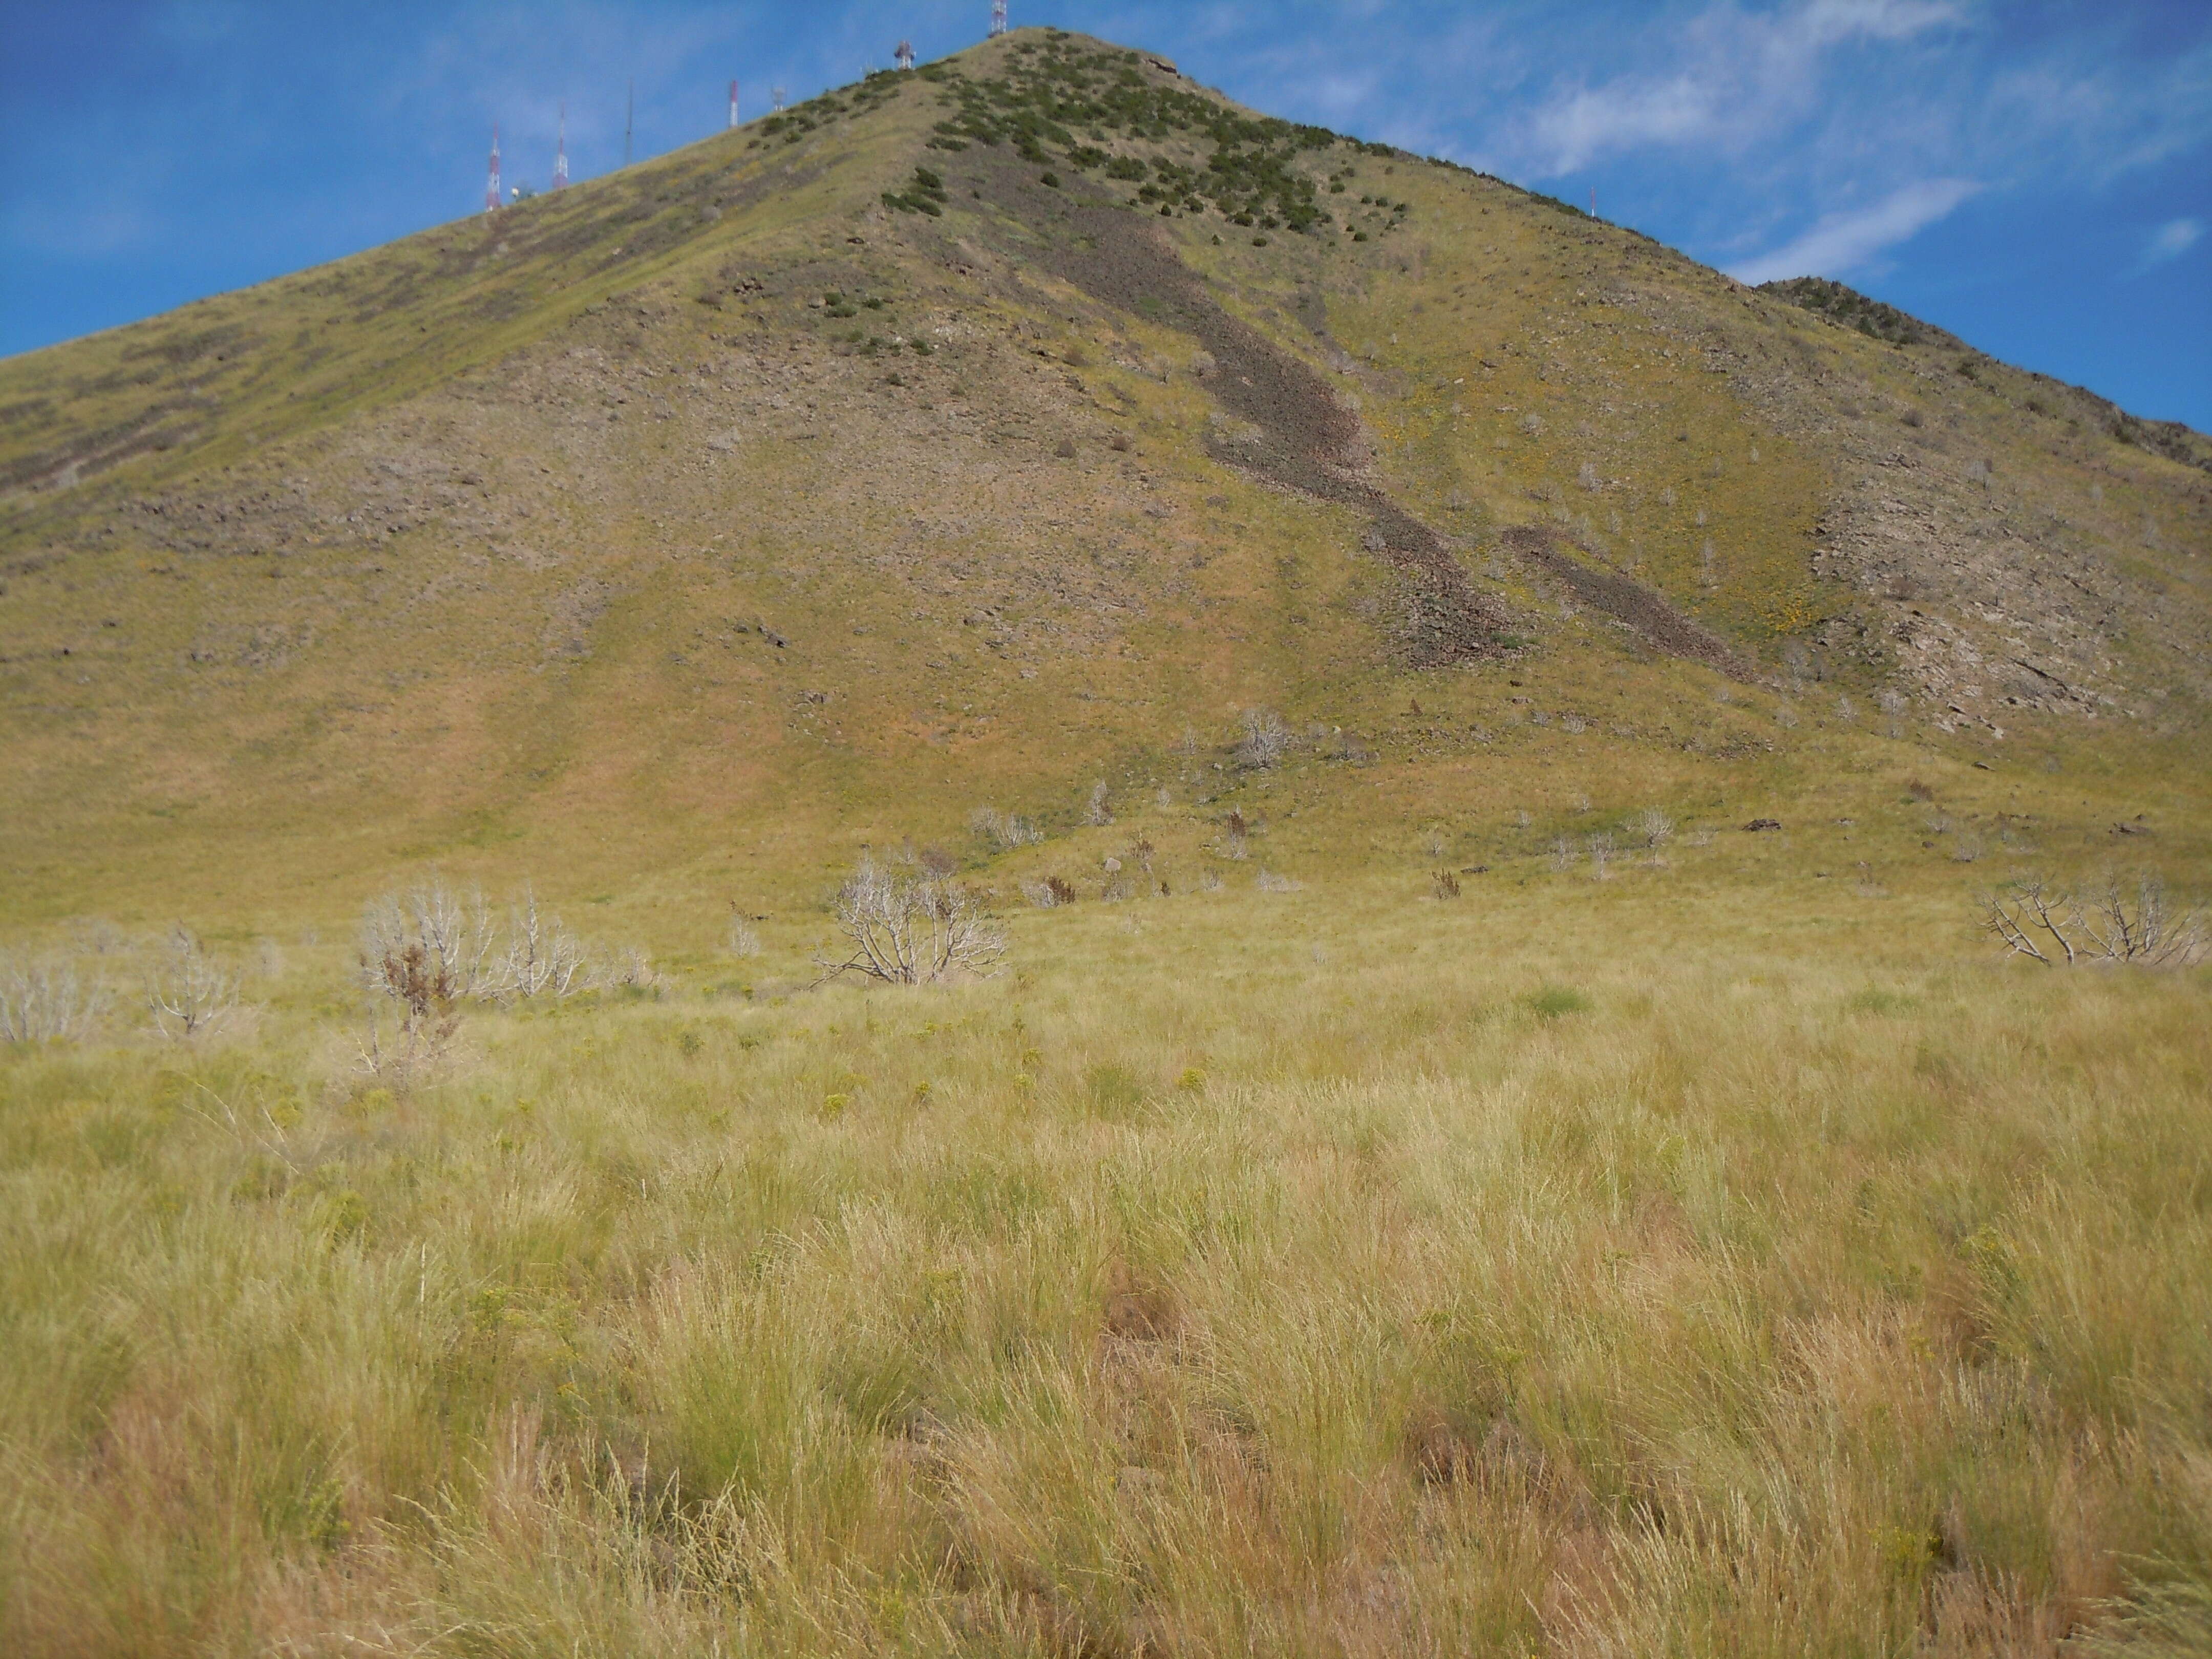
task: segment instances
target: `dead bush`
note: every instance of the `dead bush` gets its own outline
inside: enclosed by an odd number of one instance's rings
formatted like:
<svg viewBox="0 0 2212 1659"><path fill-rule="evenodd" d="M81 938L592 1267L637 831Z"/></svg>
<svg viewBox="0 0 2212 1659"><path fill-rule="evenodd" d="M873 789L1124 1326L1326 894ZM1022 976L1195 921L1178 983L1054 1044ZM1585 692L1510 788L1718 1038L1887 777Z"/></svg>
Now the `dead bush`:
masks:
<svg viewBox="0 0 2212 1659"><path fill-rule="evenodd" d="M1648 807L1638 814L1629 828L1636 841L1648 849L1656 849L1673 837L1676 827L1670 817L1656 807Z"/></svg>
<svg viewBox="0 0 2212 1659"><path fill-rule="evenodd" d="M1027 901L1038 908L1054 908L1073 903L1077 896L1073 885L1062 877L1055 874L1048 876L1040 881L1025 881L1021 884L1021 890Z"/></svg>
<svg viewBox="0 0 2212 1659"><path fill-rule="evenodd" d="M584 947L554 914L541 913L533 892L526 889L523 902L510 911L507 944L493 994L503 999L564 998L591 988L592 980Z"/></svg>
<svg viewBox="0 0 2212 1659"><path fill-rule="evenodd" d="M934 983L964 972L988 976L1006 952L1006 939L969 891L926 869L897 874L866 858L838 892L836 907L838 930L851 951L841 962L817 957L824 981L851 970L890 984Z"/></svg>
<svg viewBox="0 0 2212 1659"><path fill-rule="evenodd" d="M2203 961L2212 940L2202 907L2176 908L2169 903L2162 877L2141 871L2128 878L2109 873L2086 894L2056 887L2042 874L2017 879L2003 890L1985 890L1978 897L1982 927L2008 951L2047 965L2093 962L2181 968Z"/></svg>
<svg viewBox="0 0 2212 1659"><path fill-rule="evenodd" d="M561 999L590 988L595 981L586 949L555 915L542 910L531 888L501 921L479 891L464 898L439 881L404 892L390 894L371 903L365 912L358 962L363 984L374 994L392 995L390 965L419 949L428 974L450 988L453 1000L507 1001L550 996Z"/></svg>
<svg viewBox="0 0 2212 1659"><path fill-rule="evenodd" d="M969 826L972 831L1000 851L1042 842L1043 836L1032 822L987 805L976 809L969 817Z"/></svg>
<svg viewBox="0 0 2212 1659"><path fill-rule="evenodd" d="M1243 769L1267 769L1278 765L1287 754L1293 740L1291 730L1276 711L1266 708L1253 708L1245 710L1242 717L1242 736L1231 752L1234 763Z"/></svg>
<svg viewBox="0 0 2212 1659"><path fill-rule="evenodd" d="M402 960L411 949L422 951L427 970L451 986L456 1000L489 995L499 969L498 927L480 890L465 898L434 879L404 893L394 892L373 902L365 910L358 960L363 982L373 991L389 995L388 964Z"/></svg>
<svg viewBox="0 0 2212 1659"><path fill-rule="evenodd" d="M1594 878L1601 880L1607 878L1608 866L1614 849L1613 838L1609 834L1598 833L1587 836L1585 843Z"/></svg>
<svg viewBox="0 0 2212 1659"><path fill-rule="evenodd" d="M0 1041L15 1045L80 1039L92 1029L106 1005L105 987L83 981L72 964L56 959L33 959L11 954L0 957Z"/></svg>
<svg viewBox="0 0 2212 1659"><path fill-rule="evenodd" d="M235 1012L239 1001L237 976L208 952L201 940L179 923L164 941L149 970L145 996L155 1028L161 1036L179 1040L192 1037L222 1024Z"/></svg>
<svg viewBox="0 0 2212 1659"><path fill-rule="evenodd" d="M1456 876L1449 870L1439 868L1431 872L1432 896L1438 900L1457 899L1461 895L1461 886Z"/></svg>
<svg viewBox="0 0 2212 1659"><path fill-rule="evenodd" d="M404 1085L437 1063L447 1053L459 1029L458 987L450 966L441 962L422 939L400 942L376 964L379 989L397 1006L394 1030L388 1040L381 1020L373 1016L361 1048L362 1066L371 1075Z"/></svg>

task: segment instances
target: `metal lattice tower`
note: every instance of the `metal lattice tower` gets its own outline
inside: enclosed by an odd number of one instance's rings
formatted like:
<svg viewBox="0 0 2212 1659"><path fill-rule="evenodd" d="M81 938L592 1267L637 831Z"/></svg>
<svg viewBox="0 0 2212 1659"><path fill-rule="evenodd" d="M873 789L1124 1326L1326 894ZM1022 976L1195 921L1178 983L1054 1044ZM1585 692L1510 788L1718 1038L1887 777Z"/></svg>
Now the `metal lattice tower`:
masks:
<svg viewBox="0 0 2212 1659"><path fill-rule="evenodd" d="M782 112L786 106L787 90L781 86L775 86L771 90L773 110L777 112Z"/></svg>
<svg viewBox="0 0 2212 1659"><path fill-rule="evenodd" d="M498 127L495 123L489 157L486 204L486 213L495 213L501 207L502 201Z"/></svg>
<svg viewBox="0 0 2212 1659"><path fill-rule="evenodd" d="M568 166L565 153L565 100L560 106L556 155L551 187L556 191L565 188L568 181Z"/></svg>
<svg viewBox="0 0 2212 1659"><path fill-rule="evenodd" d="M1007 0L993 0L991 23L988 33L994 38L1007 32Z"/></svg>
<svg viewBox="0 0 2212 1659"><path fill-rule="evenodd" d="M915 52L910 41L902 40L896 46L894 56L896 67L902 71L913 70L915 61Z"/></svg>
<svg viewBox="0 0 2212 1659"><path fill-rule="evenodd" d="M727 125L729 129L734 130L738 125L738 81L732 79L729 86Z"/></svg>

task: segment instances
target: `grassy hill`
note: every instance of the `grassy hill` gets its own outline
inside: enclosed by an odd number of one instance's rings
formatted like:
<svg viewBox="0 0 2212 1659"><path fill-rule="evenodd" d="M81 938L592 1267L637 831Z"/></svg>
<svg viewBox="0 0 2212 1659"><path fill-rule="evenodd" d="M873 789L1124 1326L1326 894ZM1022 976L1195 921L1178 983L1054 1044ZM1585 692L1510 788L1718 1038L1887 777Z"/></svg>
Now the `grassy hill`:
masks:
<svg viewBox="0 0 2212 1659"><path fill-rule="evenodd" d="M2206 971L2062 970L1993 961L1977 890L2161 878L2178 913L2207 887L2212 443L2023 372L1830 283L1746 289L1642 237L1489 177L1242 110L1141 52L1029 29L908 75L881 75L664 159L168 316L0 364L0 1008L105 987L62 1040L0 1045L0 1630L27 1651L1829 1652L2186 1651L2212 1554L2204 1257ZM395 1009L356 959L364 906L438 884L557 909L592 954L582 994L460 998L434 1064L393 1063ZM817 984L838 884L863 854L973 890L1010 937L1005 973L912 990ZM200 963L227 1017L185 1038L148 1030L184 963Z"/></svg>
<svg viewBox="0 0 2212 1659"><path fill-rule="evenodd" d="M884 76L656 163L0 368L9 496L0 627L13 915L32 924L93 905L241 915L240 838L270 848L255 882L279 909L319 893L348 909L362 871L436 858L457 867L773 883L889 836L954 838L978 805L1065 822L1101 777L1127 798L1171 783L1178 747L1219 759L1245 707L1339 732L1443 812L1487 805L1453 775L1632 768L1672 795L1704 771L1682 747L1917 741L1957 762L2118 748L2180 755L2201 738L2211 479L2139 444L2094 401L1935 343L1897 348L1735 285L1636 236L1485 178L1245 114L1140 57L1028 34L910 76ZM1681 664L1693 634L1746 689L1757 741L1704 732L1718 682ZM1558 721L1577 716L1606 737L1562 744Z"/></svg>

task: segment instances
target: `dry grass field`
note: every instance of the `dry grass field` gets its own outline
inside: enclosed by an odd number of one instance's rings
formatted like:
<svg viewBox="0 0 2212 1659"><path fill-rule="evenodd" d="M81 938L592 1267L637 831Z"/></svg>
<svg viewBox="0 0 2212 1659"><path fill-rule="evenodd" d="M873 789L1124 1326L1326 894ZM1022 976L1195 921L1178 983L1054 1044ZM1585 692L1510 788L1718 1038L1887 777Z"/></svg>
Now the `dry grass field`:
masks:
<svg viewBox="0 0 2212 1659"><path fill-rule="evenodd" d="M1929 336L1898 344L1492 179L1238 112L1148 58L1034 29L537 203L0 368L0 1651L46 1656L823 1654L2171 1656L2212 1644L2212 965L2039 967L1985 933L1980 896L2157 878L2177 915L2212 897L2209 446ZM913 987L836 976L839 884L863 858L970 894L1007 946L995 972ZM439 981L384 900L483 892L499 945ZM507 957L509 916L536 900L538 951Z"/></svg>
<svg viewBox="0 0 2212 1659"><path fill-rule="evenodd" d="M1948 860L1893 869L1885 886L1808 872L1802 836L1752 866L1733 827L1593 865L1511 853L1437 899L1413 848L1395 872L1340 870L1289 848L1239 859L1193 847L1187 891L1013 911L1005 973L940 988L807 988L826 913L762 923L758 956L672 952L653 985L465 1012L447 1059L395 1089L359 1066L364 1002L335 944L244 951L249 1009L188 1042L108 1033L0 1059L5 1631L26 1653L2028 1653L2197 1651L2212 1546L2209 974L2045 969L1991 957ZM1167 816L1006 856L1076 874L1133 838L1172 844Z"/></svg>

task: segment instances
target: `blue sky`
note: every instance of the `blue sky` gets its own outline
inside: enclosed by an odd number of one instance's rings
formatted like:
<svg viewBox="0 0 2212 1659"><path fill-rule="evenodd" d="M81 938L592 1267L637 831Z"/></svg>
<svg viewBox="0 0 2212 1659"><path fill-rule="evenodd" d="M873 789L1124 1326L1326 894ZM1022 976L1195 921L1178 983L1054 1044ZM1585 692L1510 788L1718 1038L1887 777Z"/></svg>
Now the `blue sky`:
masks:
<svg viewBox="0 0 2212 1659"><path fill-rule="evenodd" d="M1749 280L1810 271L1845 280L2014 362L2091 386L2141 413L2212 429L2212 12L2209 0L1816 0L1454 4L1431 0L1162 0L1014 4L1015 23L1050 22L1152 48L1249 105L1454 159L1583 203ZM334 5L245 0L0 0L0 354L25 350L338 256L480 208L489 127L501 124L507 181L548 182L558 108L566 100L572 176L583 179L620 164L626 83L635 80L640 159L704 136L722 124L731 76L751 115L779 83L796 99L884 65L901 35L932 58L981 36L988 0L783 5L560 0Z"/></svg>

